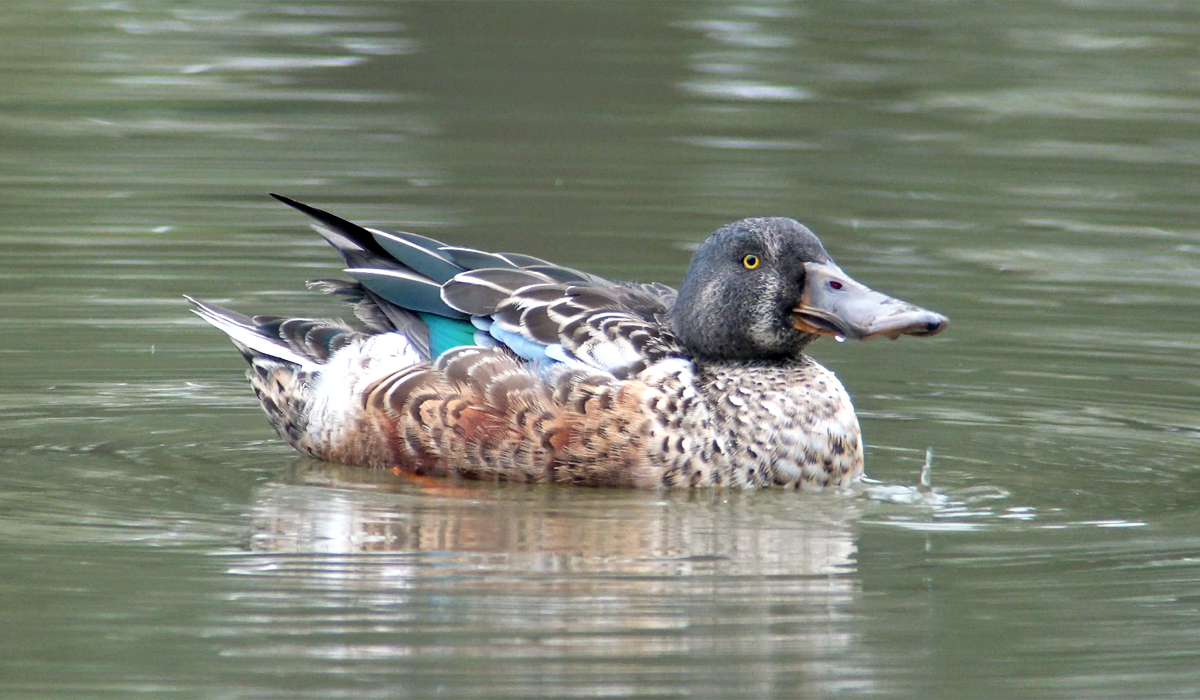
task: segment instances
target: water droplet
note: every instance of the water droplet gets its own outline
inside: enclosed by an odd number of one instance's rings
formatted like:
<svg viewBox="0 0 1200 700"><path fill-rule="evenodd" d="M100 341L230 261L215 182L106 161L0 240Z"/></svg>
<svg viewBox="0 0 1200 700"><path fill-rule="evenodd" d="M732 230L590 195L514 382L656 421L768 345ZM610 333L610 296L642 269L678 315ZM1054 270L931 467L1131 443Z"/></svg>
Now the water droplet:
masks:
<svg viewBox="0 0 1200 700"><path fill-rule="evenodd" d="M845 336L841 334L838 334L834 336L835 341L839 343L843 343L845 340Z"/></svg>

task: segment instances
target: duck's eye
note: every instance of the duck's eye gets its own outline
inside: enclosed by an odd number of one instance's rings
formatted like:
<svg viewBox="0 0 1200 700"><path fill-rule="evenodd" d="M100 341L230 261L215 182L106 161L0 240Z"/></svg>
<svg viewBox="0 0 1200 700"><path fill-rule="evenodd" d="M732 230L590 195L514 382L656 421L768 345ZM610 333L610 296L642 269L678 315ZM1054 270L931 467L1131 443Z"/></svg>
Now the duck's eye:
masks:
<svg viewBox="0 0 1200 700"><path fill-rule="evenodd" d="M748 254L743 257L742 262L745 268L752 270L756 268L760 265L761 261L759 257L753 254Z"/></svg>

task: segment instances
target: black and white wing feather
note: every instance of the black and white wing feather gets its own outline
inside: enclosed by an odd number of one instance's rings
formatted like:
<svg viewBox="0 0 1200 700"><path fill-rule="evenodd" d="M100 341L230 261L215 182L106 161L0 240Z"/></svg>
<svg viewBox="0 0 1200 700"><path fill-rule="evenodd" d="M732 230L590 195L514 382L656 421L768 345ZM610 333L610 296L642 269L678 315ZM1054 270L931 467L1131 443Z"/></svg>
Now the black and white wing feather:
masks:
<svg viewBox="0 0 1200 700"><path fill-rule="evenodd" d="M416 234L367 228L289 198L272 195L316 220L315 229L342 254L355 281L318 280L313 286L351 302L360 321L376 332L397 331L407 336L430 358L439 343L430 340L429 315L471 323L476 344L503 345L527 360L576 364L627 378L663 360L689 357L670 329L669 316L676 299L676 290L663 285L611 282L601 277L522 254L488 252L445 244Z"/></svg>
<svg viewBox="0 0 1200 700"><path fill-rule="evenodd" d="M665 359L689 357L669 329L668 318L675 291L660 285L630 285L606 282L562 283L539 270L477 269L457 276L443 286L442 299L449 305L471 315L477 327L527 359L577 363L626 379Z"/></svg>

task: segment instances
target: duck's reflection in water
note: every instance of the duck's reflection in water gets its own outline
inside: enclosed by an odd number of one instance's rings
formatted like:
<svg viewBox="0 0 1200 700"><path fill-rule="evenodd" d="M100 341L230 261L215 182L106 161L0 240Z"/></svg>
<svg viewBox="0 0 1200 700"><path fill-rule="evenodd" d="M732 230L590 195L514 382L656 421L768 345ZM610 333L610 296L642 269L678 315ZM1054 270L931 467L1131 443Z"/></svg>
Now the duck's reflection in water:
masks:
<svg viewBox="0 0 1200 700"><path fill-rule="evenodd" d="M694 663L706 664L700 675L724 668L717 683L760 688L769 695L784 686L860 687L865 681L844 660L853 641L848 610L858 590L853 533L861 505L860 499L779 491L703 491L676 493L420 480L384 472L305 461L259 491L253 515L252 552L239 572L270 583L271 608L287 599L312 606L314 594L336 604L361 608L341 623L391 632L371 645L336 643L335 656L404 658L447 653L444 644L455 646L453 653L481 660L537 657L559 661L618 660L664 671L652 677L664 682ZM428 634L431 629L454 630L451 640Z"/></svg>
<svg viewBox="0 0 1200 700"><path fill-rule="evenodd" d="M620 573L710 571L738 575L835 576L852 573L855 550L851 528L860 513L857 499L827 494L818 496L777 491L701 490L689 492L659 492L464 482L441 479L418 479L389 472L306 461L298 462L284 477L261 487L254 509L251 549L258 552L357 553L385 552L502 555L515 567L536 571L547 568Z"/></svg>

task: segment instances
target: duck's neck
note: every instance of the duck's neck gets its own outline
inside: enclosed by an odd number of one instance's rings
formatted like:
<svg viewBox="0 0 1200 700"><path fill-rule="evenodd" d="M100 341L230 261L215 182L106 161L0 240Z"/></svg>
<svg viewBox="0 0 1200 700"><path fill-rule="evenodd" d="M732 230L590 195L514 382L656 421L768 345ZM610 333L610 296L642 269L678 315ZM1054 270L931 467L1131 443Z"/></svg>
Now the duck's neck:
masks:
<svg viewBox="0 0 1200 700"><path fill-rule="evenodd" d="M800 356L769 364L741 362L711 362L698 364L697 387L707 398L715 429L724 434L729 465L736 480L765 485L812 486L848 486L862 475L863 453L859 424L847 392L834 374L806 356Z"/></svg>

